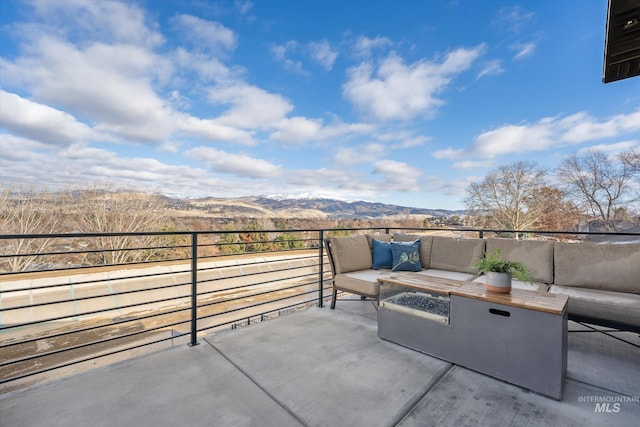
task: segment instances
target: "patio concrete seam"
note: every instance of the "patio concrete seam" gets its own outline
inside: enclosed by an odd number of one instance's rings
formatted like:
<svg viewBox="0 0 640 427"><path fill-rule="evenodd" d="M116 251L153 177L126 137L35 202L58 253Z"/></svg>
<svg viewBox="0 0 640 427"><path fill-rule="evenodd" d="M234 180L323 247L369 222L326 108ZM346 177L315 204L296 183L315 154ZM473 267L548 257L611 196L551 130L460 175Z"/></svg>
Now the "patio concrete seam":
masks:
<svg viewBox="0 0 640 427"><path fill-rule="evenodd" d="M235 363L225 354L212 343L205 339L202 340L206 343L219 354L229 363L250 381L264 393L279 406L282 408L302 425L302 426L309 427L300 417L282 402L274 396L264 387L259 383L250 375L239 366Z"/></svg>
<svg viewBox="0 0 640 427"><path fill-rule="evenodd" d="M443 379L456 365L452 363L449 363L450 366L445 370L441 374L435 378L431 385L415 402L407 411L396 419L391 425L396 426L403 422L403 420L409 416L413 411L423 400Z"/></svg>
<svg viewBox="0 0 640 427"><path fill-rule="evenodd" d="M600 386L584 381L572 378L567 375L566 380L570 381L598 389L604 391L615 394L623 396L626 396L626 394L618 391Z"/></svg>
<svg viewBox="0 0 640 427"><path fill-rule="evenodd" d="M589 333L600 333L608 337L624 343L640 349L640 345L634 343L625 339L616 336L614 333L621 333L619 332L625 333L629 331L613 330L605 330L594 329L590 330L567 331L570 333L578 332Z"/></svg>

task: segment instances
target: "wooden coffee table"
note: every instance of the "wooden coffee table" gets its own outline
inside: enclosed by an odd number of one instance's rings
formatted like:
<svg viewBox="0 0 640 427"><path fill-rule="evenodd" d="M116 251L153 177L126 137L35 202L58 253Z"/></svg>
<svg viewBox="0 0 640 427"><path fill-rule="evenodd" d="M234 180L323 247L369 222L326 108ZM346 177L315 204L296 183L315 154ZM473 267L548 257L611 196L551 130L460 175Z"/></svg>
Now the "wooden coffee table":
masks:
<svg viewBox="0 0 640 427"><path fill-rule="evenodd" d="M567 362L567 296L512 288L511 294L497 294L487 292L482 284L443 279L412 273L397 273L380 279L380 303L378 313L378 333L381 338L451 362L556 399L562 398Z"/></svg>

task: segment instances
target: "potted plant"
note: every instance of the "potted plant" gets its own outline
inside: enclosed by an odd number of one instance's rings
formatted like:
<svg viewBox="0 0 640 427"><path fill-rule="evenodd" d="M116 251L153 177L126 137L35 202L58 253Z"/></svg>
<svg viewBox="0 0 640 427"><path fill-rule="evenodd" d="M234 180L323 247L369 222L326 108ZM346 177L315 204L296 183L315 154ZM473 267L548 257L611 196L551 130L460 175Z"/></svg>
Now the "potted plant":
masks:
<svg viewBox="0 0 640 427"><path fill-rule="evenodd" d="M511 283L512 277L523 282L532 283L533 279L531 274L526 266L520 262L503 260L502 255L500 250L495 250L474 264L474 268L481 273L485 273L486 277L486 288L488 292L505 293L510 293L511 289Z"/></svg>

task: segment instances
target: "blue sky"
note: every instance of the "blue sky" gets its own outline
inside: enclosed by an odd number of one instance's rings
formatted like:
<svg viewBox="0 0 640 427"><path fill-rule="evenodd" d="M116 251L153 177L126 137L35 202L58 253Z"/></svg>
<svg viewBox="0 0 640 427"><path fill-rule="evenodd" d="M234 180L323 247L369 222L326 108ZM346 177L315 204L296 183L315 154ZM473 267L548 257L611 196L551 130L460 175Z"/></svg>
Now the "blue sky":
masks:
<svg viewBox="0 0 640 427"><path fill-rule="evenodd" d="M552 170L567 154L596 147L611 153L640 145L640 77L604 85L601 81L607 0L521 1L428 1L324 0L320 1L90 0L0 0L0 181L55 189L102 184L187 197L265 195L312 196L371 201L427 208L461 209L466 187L500 164L531 159Z"/></svg>

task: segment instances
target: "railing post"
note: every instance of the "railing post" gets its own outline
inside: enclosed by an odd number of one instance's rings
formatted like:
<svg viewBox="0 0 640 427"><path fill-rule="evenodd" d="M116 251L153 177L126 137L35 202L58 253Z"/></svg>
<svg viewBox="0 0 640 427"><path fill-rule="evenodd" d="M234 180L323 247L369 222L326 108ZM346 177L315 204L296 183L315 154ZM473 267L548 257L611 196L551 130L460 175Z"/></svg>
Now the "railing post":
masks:
<svg viewBox="0 0 640 427"><path fill-rule="evenodd" d="M483 230L479 230L479 238L482 239L483 237Z"/></svg>
<svg viewBox="0 0 640 427"><path fill-rule="evenodd" d="M198 254L197 233L193 232L191 235L191 337L189 346L195 346L199 344L197 340L197 272L198 268L197 263Z"/></svg>
<svg viewBox="0 0 640 427"><path fill-rule="evenodd" d="M319 291L319 296L318 307L323 308L323 296L324 274L324 231L320 229L319 234L319 288L318 293Z"/></svg>

